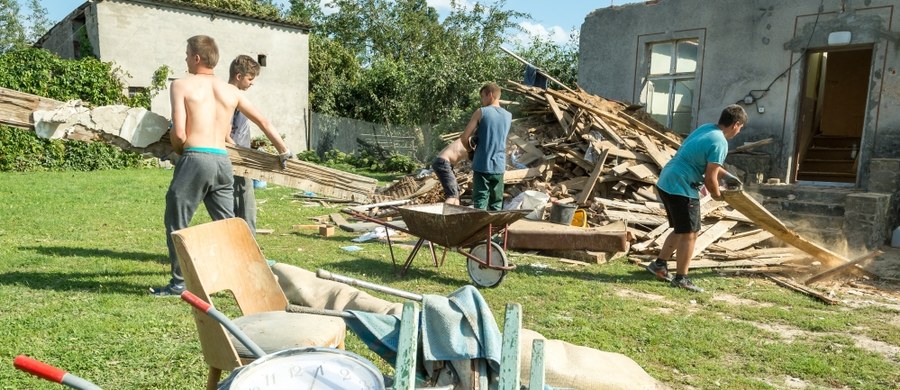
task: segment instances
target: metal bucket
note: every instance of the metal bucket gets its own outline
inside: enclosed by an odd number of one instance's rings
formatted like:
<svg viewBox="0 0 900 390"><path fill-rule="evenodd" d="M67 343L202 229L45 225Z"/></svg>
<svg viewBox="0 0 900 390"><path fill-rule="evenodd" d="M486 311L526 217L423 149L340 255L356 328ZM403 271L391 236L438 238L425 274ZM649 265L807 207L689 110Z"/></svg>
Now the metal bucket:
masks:
<svg viewBox="0 0 900 390"><path fill-rule="evenodd" d="M577 206L576 204L564 204L554 203L551 207L549 220L554 223L566 225L571 225Z"/></svg>
<svg viewBox="0 0 900 390"><path fill-rule="evenodd" d="M310 348L293 348L266 355L245 366L233 371L229 377L219 384L218 390L241 390L260 389L283 390L310 389L345 390L367 389L376 390L385 390L384 378L380 371L368 360L358 355L342 350L330 348L314 347Z"/></svg>

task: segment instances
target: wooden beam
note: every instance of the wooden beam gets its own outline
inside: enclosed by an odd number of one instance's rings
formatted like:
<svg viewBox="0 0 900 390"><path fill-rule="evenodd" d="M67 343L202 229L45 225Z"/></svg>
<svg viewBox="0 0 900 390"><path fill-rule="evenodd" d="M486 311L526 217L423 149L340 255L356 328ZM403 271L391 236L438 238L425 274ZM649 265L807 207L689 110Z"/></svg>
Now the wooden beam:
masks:
<svg viewBox="0 0 900 390"><path fill-rule="evenodd" d="M619 112L618 115L624 118L638 129L654 136L660 141L673 147L677 149L681 146L681 142L674 140L667 135L656 130L623 112Z"/></svg>
<svg viewBox="0 0 900 390"><path fill-rule="evenodd" d="M769 232L784 242L822 261L827 266L832 267L845 264L849 261L842 256L806 239L789 229L777 218L752 198L742 191L735 191L727 190L723 192L726 202L761 228Z"/></svg>
<svg viewBox="0 0 900 390"><path fill-rule="evenodd" d="M803 285L798 284L788 279L771 274L763 273L763 275L779 285L811 296L820 300L828 304L837 304L839 301Z"/></svg>
<svg viewBox="0 0 900 390"><path fill-rule="evenodd" d="M548 104L557 120L562 128L564 134L568 134L570 125L555 100L550 94L545 94Z"/></svg>
<svg viewBox="0 0 900 390"><path fill-rule="evenodd" d="M827 280L836 276L850 268L862 262L881 255L885 252L878 250L875 251L846 263L829 269L811 277L804 282L805 285Z"/></svg>
<svg viewBox="0 0 900 390"><path fill-rule="evenodd" d="M587 182L577 198L577 203L582 205L586 203L593 191L598 178L603 172L605 162L609 154L609 150L603 150L599 158L595 162L594 168Z"/></svg>

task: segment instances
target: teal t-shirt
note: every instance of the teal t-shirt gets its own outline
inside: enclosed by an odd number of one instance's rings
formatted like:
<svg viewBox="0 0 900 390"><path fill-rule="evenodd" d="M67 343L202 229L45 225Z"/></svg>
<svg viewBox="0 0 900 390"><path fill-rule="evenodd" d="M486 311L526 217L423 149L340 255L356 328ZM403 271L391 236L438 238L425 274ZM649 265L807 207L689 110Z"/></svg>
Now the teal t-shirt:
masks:
<svg viewBox="0 0 900 390"><path fill-rule="evenodd" d="M668 162L661 172L657 185L662 190L669 194L683 196L691 198L699 198L699 189L704 183L704 174L708 163L723 165L728 152L728 143L722 131L713 123L708 123L697 128L687 137L672 159Z"/></svg>
<svg viewBox="0 0 900 390"><path fill-rule="evenodd" d="M489 174L500 174L506 171L506 141L511 124L511 113L501 107L485 106L480 109L482 115L475 132L478 139L472 165L472 171Z"/></svg>

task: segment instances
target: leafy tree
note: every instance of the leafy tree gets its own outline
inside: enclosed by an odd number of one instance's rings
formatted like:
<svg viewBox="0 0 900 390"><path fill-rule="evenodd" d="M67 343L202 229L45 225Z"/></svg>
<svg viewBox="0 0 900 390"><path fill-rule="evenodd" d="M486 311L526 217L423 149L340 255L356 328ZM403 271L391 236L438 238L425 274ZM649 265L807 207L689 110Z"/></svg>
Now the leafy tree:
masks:
<svg viewBox="0 0 900 390"><path fill-rule="evenodd" d="M280 7L275 4L273 0L177 0L186 3L207 6L257 15L263 17L282 17L282 12Z"/></svg>
<svg viewBox="0 0 900 390"><path fill-rule="evenodd" d="M28 42L37 42L52 26L52 22L49 20L47 8L43 7L40 0L30 0L29 6L31 13L26 17L27 25L27 37Z"/></svg>
<svg viewBox="0 0 900 390"><path fill-rule="evenodd" d="M289 8L285 12L285 18L292 21L296 22L309 24L314 26L324 19L324 13L321 8L319 0L288 0Z"/></svg>
<svg viewBox="0 0 900 390"><path fill-rule="evenodd" d="M0 0L0 53L6 52L16 46L24 44L26 34L25 29L19 19L20 8L17 0Z"/></svg>
<svg viewBox="0 0 900 390"><path fill-rule="evenodd" d="M578 53L579 34L577 30L572 30L566 43L561 45L554 42L547 37L538 36L523 44L516 45L516 53L569 87L574 87L577 81Z"/></svg>

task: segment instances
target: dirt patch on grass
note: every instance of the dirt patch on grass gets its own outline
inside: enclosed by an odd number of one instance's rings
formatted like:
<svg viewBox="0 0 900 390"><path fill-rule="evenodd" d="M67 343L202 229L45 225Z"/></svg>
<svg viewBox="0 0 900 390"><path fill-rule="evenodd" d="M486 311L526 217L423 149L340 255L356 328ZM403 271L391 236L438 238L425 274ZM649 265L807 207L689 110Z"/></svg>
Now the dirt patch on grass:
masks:
<svg viewBox="0 0 900 390"><path fill-rule="evenodd" d="M771 303L759 302L754 300L743 298L729 294L718 294L713 296L711 300L716 301L724 302L733 305L741 305L761 307L770 307L775 306Z"/></svg>
<svg viewBox="0 0 900 390"><path fill-rule="evenodd" d="M675 302L668 300L664 296L627 289L616 289L615 295L621 298L625 298L657 303L657 305L651 309L662 314L672 314L677 305Z"/></svg>
<svg viewBox="0 0 900 390"><path fill-rule="evenodd" d="M890 344L872 339L858 333L812 332L789 326L780 324L766 324L750 321L745 322L758 328L775 334L785 342L790 343L801 337L812 338L816 338L828 336L846 336L850 338L854 341L854 346L861 349L879 354L891 361L900 362L900 347Z"/></svg>

